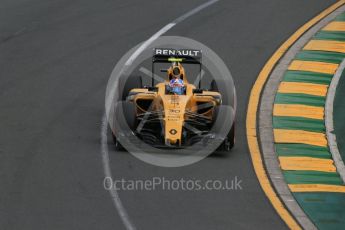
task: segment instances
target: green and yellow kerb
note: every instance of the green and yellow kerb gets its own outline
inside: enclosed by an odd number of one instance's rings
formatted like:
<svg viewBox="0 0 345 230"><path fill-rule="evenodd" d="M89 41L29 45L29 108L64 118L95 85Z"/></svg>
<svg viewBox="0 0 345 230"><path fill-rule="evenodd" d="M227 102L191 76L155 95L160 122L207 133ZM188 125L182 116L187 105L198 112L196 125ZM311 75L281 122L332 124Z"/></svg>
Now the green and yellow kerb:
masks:
<svg viewBox="0 0 345 230"><path fill-rule="evenodd" d="M289 66L278 89L275 99L273 111L273 121L275 148L284 175L289 188L300 205L318 228L326 229L331 228L341 229L345 227L344 219L340 218L344 213L345 201L345 187L337 171L328 147L328 143L325 133L325 104L328 88L334 75L345 56L345 12L319 31L314 36L295 57Z"/></svg>

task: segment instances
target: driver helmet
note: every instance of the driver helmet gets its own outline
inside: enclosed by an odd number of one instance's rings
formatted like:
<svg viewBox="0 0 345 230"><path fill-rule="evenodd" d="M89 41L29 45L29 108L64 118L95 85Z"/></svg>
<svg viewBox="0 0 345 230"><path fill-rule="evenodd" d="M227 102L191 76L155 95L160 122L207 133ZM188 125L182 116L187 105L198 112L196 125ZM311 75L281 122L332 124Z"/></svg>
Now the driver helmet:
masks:
<svg viewBox="0 0 345 230"><path fill-rule="evenodd" d="M170 88L170 92L178 95L182 95L184 92L185 91L184 84L183 80L181 79L181 75L183 72L184 71L182 65L179 63L173 63L172 67L171 68L171 72L172 78L169 83Z"/></svg>
<svg viewBox="0 0 345 230"><path fill-rule="evenodd" d="M174 78L181 78L181 77L184 73L184 69L180 63L174 62L171 67L171 76Z"/></svg>

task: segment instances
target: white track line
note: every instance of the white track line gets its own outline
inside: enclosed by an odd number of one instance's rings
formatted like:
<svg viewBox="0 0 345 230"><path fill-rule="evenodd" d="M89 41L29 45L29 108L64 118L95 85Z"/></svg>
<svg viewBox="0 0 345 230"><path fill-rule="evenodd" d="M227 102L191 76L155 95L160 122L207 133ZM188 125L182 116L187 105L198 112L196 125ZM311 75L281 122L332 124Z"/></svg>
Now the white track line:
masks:
<svg viewBox="0 0 345 230"><path fill-rule="evenodd" d="M210 0L186 13L165 26L153 35L138 48L130 57L126 62L124 68L132 64L135 59L153 42L160 36L165 33L173 27L187 18L195 14L220 0ZM107 140L107 134L108 124L105 112L102 119L101 132L101 152L104 171L105 177L112 178L110 166L110 162L109 158ZM118 193L113 187L109 191L113 202L126 229L129 230L136 230L135 226L129 217L122 203Z"/></svg>
<svg viewBox="0 0 345 230"><path fill-rule="evenodd" d="M107 119L105 114L104 114L102 119L101 132L101 150L102 160L104 170L105 178L112 178L110 163L107 145L107 130L108 124ZM122 203L118 193L114 188L113 185L109 190L113 203L116 208L123 223L128 230L133 230L137 229L135 227L130 220L128 215Z"/></svg>

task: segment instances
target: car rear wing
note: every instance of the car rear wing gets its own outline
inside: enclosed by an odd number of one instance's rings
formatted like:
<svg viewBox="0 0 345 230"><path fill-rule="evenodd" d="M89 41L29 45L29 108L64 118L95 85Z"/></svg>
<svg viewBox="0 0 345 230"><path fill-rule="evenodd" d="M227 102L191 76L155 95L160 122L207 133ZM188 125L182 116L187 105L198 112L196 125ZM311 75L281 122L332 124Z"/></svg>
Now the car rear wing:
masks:
<svg viewBox="0 0 345 230"><path fill-rule="evenodd" d="M155 63L159 62L162 63L177 62L195 64L201 64L202 55L202 51L201 50L191 49L182 49L176 50L178 49L164 48L155 48L154 51L152 62Z"/></svg>
<svg viewBox="0 0 345 230"><path fill-rule="evenodd" d="M201 75L202 67L202 52L201 50L191 49L181 49L161 48L155 48L152 60L152 86L154 86L154 63L165 63L176 62L192 64L198 64L200 68L199 67L199 72ZM201 80L200 78L199 84L199 88L201 88Z"/></svg>

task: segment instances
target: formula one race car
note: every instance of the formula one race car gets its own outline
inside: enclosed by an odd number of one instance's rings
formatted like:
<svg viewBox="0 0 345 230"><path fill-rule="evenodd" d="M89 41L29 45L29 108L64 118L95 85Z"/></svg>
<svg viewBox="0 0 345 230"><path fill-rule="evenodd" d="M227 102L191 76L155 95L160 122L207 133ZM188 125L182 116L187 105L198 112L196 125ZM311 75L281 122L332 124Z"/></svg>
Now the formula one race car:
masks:
<svg viewBox="0 0 345 230"><path fill-rule="evenodd" d="M219 111L219 108L222 103L222 96L218 90L216 81L212 79L209 89L201 89L201 80L195 85L190 83L187 78L186 72L184 67L185 63L190 64L199 65L198 71L200 77L202 68L201 59L201 50L180 50L155 48L152 63L152 81L150 86L143 86L141 77L130 76L123 87L122 99L125 101L124 115L128 125L135 135L149 145L157 148L162 147L181 148L192 145L200 141L202 137L210 132ZM218 148L219 150L228 151L234 146L234 139L235 125L232 121L232 126L222 143ZM157 77L154 73L155 63L164 63L169 65L169 69L161 69L161 72L166 72L166 78L155 84ZM122 148L114 133L113 135L114 141L117 148Z"/></svg>

